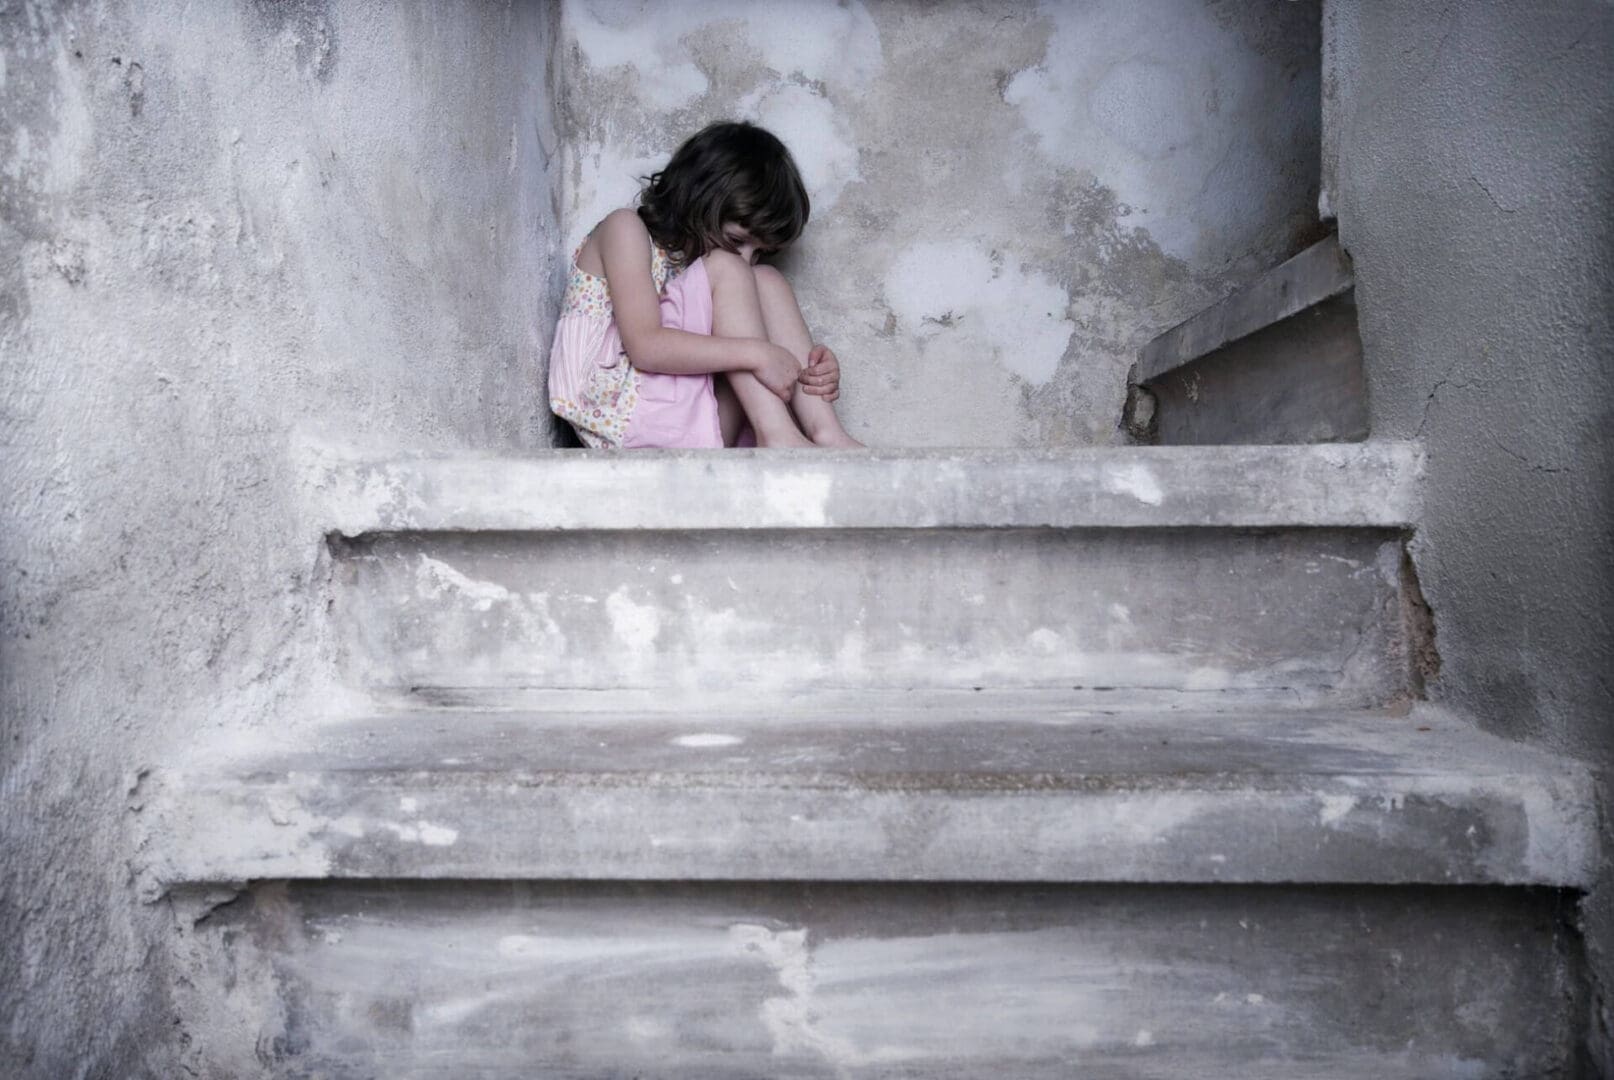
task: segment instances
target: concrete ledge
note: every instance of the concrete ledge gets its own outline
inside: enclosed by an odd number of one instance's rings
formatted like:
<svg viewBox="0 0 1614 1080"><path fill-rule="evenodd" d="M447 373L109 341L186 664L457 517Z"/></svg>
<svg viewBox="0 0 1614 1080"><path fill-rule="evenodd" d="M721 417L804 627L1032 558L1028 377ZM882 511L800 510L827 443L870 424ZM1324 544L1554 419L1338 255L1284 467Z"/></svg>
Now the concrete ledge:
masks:
<svg viewBox="0 0 1614 1080"><path fill-rule="evenodd" d="M1058 527L1067 528L1355 526L1408 527L1418 519L1423 455L1416 443L1375 442L1356 445L1100 448L1063 451L723 451L539 452L524 456L465 455L319 464L313 471L314 514L323 529L347 536L410 531L681 530Z"/></svg>
<svg viewBox="0 0 1614 1080"><path fill-rule="evenodd" d="M323 728L284 749L202 751L192 764L156 777L142 819L152 824L149 875L165 885L275 878L1410 883L1585 886L1594 867L1597 838L1591 779L1580 766L1486 735L1442 714L1405 716L1335 713L1111 716L1054 707L1001 709L986 695L966 695L967 705L904 712L891 706L818 715L754 706L746 713L419 713L385 716Z"/></svg>
<svg viewBox="0 0 1614 1080"><path fill-rule="evenodd" d="M1141 350L1132 381L1144 385L1175 369L1353 288L1355 279L1350 261L1333 235L1298 254L1231 295L1154 339Z"/></svg>

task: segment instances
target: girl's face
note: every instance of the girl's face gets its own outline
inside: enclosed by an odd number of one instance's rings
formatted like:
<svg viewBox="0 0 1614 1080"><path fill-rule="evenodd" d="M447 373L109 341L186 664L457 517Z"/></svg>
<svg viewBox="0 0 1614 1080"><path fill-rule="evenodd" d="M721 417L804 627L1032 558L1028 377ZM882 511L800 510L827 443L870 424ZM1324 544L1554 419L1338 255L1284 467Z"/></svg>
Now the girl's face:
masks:
<svg viewBox="0 0 1614 1080"><path fill-rule="evenodd" d="M725 222L722 227L724 236L731 249L745 259L748 264L755 265L759 256L770 253L769 249L764 248L750 233L745 227L733 222Z"/></svg>

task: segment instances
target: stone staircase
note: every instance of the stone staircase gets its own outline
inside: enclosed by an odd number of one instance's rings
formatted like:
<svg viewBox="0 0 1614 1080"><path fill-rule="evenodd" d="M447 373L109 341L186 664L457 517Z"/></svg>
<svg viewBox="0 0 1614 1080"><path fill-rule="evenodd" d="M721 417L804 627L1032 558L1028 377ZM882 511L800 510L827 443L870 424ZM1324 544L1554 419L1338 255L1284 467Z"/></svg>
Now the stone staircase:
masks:
<svg viewBox="0 0 1614 1080"><path fill-rule="evenodd" d="M358 703L277 733L204 743L142 786L149 878L176 901L203 1075L311 1077L967 1077L1465 1077L1573 1075L1583 1010L1573 905L1597 858L1592 781L1579 765L1488 736L1419 699L1431 629L1404 550L1417 521L1422 460L1417 446L1369 441L1350 445L1155 447L1067 451L473 455L331 465L311 481L328 546L334 662Z"/></svg>

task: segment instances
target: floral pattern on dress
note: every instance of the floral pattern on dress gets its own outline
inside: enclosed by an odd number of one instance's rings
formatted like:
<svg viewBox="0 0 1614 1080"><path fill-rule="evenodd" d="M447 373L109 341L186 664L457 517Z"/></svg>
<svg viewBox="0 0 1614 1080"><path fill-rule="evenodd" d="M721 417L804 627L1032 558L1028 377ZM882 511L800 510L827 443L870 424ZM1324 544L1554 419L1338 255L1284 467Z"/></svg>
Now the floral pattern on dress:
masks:
<svg viewBox="0 0 1614 1080"><path fill-rule="evenodd" d="M607 366L597 358L580 393L582 400L576 401L561 397L551 397L551 411L572 425L585 446L596 449L619 448L625 440L628 425L639 398L640 375L628 360L625 350L619 349L613 363ZM572 254L570 277L563 297L561 317L611 321L614 316L606 280L582 270L577 264L580 245ZM652 279L658 293L664 292L668 283L681 268L669 254L657 245L653 245L651 264Z"/></svg>
<svg viewBox="0 0 1614 1080"><path fill-rule="evenodd" d="M570 275L563 296L562 313L607 318L614 316L606 279L583 271L578 265L577 260L582 244L572 254ZM663 292L678 268L672 257L658 245L652 245L651 275L658 294Z"/></svg>
<svg viewBox="0 0 1614 1080"><path fill-rule="evenodd" d="M628 421L638 401L638 381L632 365L623 363L611 368L595 367L583 392L585 399L581 404L555 398L551 403L552 411L570 422L586 446L597 449L619 447L625 439Z"/></svg>

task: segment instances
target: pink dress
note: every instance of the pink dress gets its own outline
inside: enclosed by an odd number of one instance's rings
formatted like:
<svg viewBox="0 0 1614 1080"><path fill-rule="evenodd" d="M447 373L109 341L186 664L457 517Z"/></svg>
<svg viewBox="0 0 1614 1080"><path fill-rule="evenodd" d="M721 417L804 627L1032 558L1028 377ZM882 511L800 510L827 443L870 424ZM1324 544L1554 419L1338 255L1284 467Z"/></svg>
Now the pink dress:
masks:
<svg viewBox="0 0 1614 1080"><path fill-rule="evenodd" d="M549 391L552 412L569 422L588 448L721 448L723 444L712 374L674 375L639 371L629 363L613 314L606 280L578 269L575 253L550 356ZM704 260L699 258L679 273L668 253L656 246L652 253L651 275L660 295L661 326L702 334L712 333L712 296Z"/></svg>

